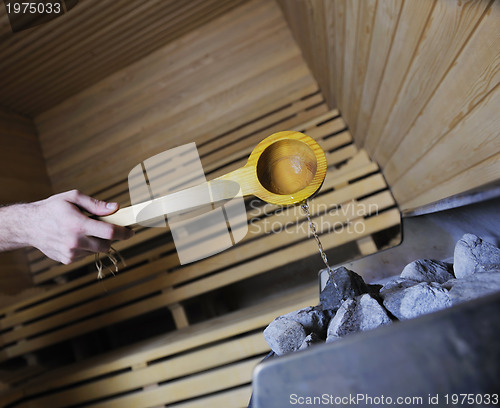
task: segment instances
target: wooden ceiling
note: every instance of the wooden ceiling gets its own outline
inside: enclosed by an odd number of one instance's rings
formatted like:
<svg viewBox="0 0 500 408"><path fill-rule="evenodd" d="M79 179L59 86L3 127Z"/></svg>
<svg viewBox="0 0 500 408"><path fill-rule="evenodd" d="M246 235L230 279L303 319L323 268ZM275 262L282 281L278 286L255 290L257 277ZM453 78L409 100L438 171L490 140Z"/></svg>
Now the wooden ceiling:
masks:
<svg viewBox="0 0 500 408"><path fill-rule="evenodd" d="M78 4L66 14L42 25L20 32L12 33L3 1L0 6L0 105L28 116L35 116L59 104L69 97L149 54L160 47L190 31L195 30L207 22L242 4L245 0L80 0Z"/></svg>

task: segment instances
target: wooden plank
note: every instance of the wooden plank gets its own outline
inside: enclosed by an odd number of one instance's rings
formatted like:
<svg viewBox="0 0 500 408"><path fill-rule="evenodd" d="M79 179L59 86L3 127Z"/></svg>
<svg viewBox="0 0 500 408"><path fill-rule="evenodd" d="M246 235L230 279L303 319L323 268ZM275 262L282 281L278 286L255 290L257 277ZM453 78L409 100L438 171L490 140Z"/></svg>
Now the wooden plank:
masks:
<svg viewBox="0 0 500 408"><path fill-rule="evenodd" d="M364 256L378 252L378 249L372 237L373 236L367 236L356 241L356 243L361 254Z"/></svg>
<svg viewBox="0 0 500 408"><path fill-rule="evenodd" d="M417 163L410 168L393 186L393 193L403 202L415 200L421 195L432 191L436 192L436 186L465 172L469 168L480 164L494 154L500 151L500 118L497 113L500 105L500 84L487 96L466 116L435 145L422 156ZM486 182L484 177L479 177L473 181L469 178L469 182L455 192L448 190L450 196L480 186ZM444 198L441 190L431 202ZM500 168L498 173L500 177Z"/></svg>
<svg viewBox="0 0 500 408"><path fill-rule="evenodd" d="M0 164L0 184L2 188L0 192L0 206L14 203L39 200L49 195L51 191L49 180L44 165L43 158L37 138L36 130L31 120L17 113L0 108L0 150L2 157ZM26 254L24 250L21 249L0 254L1 262L0 279L1 291L4 295L11 296L19 293L28 288L32 287L31 277L27 265Z"/></svg>
<svg viewBox="0 0 500 408"><path fill-rule="evenodd" d="M359 11L357 24L356 43L353 70L350 87L351 96L348 109L348 115L346 119L352 133L356 135L356 130L357 120L364 83L367 70L370 47L371 46L374 21L377 7L377 0L364 0L359 6Z"/></svg>
<svg viewBox="0 0 500 408"><path fill-rule="evenodd" d="M198 350L183 354L177 357L173 357L165 361L149 365L144 364L136 370L116 374L112 376L52 393L29 403L31 407L45 407L62 408L87 402L148 386L150 384L168 381L225 365L268 352L269 348L261 333L256 333L233 340L227 341Z"/></svg>
<svg viewBox="0 0 500 408"><path fill-rule="evenodd" d="M65 100L68 96L72 95L112 73L147 55L188 31L193 31L239 5L244 4L245 0L203 1L180 2L164 1L159 8L159 2L118 1L110 3L100 3L94 7L90 1L81 0L78 5L66 15L58 17L55 21L37 27L36 35L30 30L12 34L7 26L2 31L2 42L6 45L2 50L1 61L8 61L3 68L4 72L2 86L5 90L1 99L7 104L27 113L36 114ZM69 78L78 78L70 83ZM83 58L90 55L95 58ZM23 77L26 81L21 85ZM4 13L4 23L7 18Z"/></svg>
<svg viewBox="0 0 500 408"><path fill-rule="evenodd" d="M418 164L424 154L442 143L451 143L450 148L456 143L462 143L459 138L463 139L466 144L470 134L457 135L453 140L444 138L452 129L500 83L500 30L498 26L500 19L500 6L495 3L484 17L461 52L453 66L440 84L436 92L405 136L400 144L385 166L384 173L391 185L404 176L409 169ZM402 196L402 202L410 197ZM484 124L478 121L478 127ZM490 117L494 120L496 115Z"/></svg>
<svg viewBox="0 0 500 408"><path fill-rule="evenodd" d="M176 408L208 408L233 407L243 407L247 405L250 400L252 389L249 385L245 387L239 387L235 389L193 401L177 404L169 405L169 407Z"/></svg>
<svg viewBox="0 0 500 408"><path fill-rule="evenodd" d="M202 260L191 266L182 267L178 273L169 274L166 281L161 277L143 285L135 286L135 290L126 290L58 314L49 318L24 326L18 330L5 333L0 336L1 344L5 345L17 340L40 333L105 309L113 307L147 294L172 285L176 285L200 275L201 270L203 274L207 274L215 268L219 268L256 257L262 252L280 248L281 246L302 240L306 235L301 233L303 229L299 225L305 223L305 216L298 213L297 207L293 207L270 217L258 221L250 220L249 231L240 245L222 253L217 256L218 261L214 264L212 258ZM328 211L338 203L345 203L362 194L368 194L384 188L386 183L380 175L375 175L339 190L315 198L311 203L311 212L313 216L324 211ZM74 303L80 303L86 299L96 298L103 289L98 285L94 285L81 290L77 294L71 293L52 302L48 306L44 305L30 309L18 315L2 321L2 325L37 317L37 309L45 312L58 310ZM121 274L106 284L107 291L111 291L127 285L152 273L157 273L168 268L168 264L163 258L130 272ZM367 214L364 210L370 206L361 206L359 210L355 209L351 211L327 214L322 217L320 231L324 225L333 226L341 225L350 218L359 218ZM281 234L269 235L274 225L289 226L293 228L298 216L297 232L291 235L287 227ZM181 280L177 279L175 283L167 284L169 280L175 279L176 276L182 276ZM261 235L261 240L251 240ZM140 291L139 286L144 287L146 291ZM252 241L247 245L243 245L246 241ZM157 281L163 283L158 287ZM164 297L169 297L167 292Z"/></svg>
<svg viewBox="0 0 500 408"><path fill-rule="evenodd" d="M60 114L55 110L37 119L54 186L64 179L72 179L79 189L91 185L84 180L88 178L88 160L96 163L95 172L109 171L110 156L125 158L112 167L115 174L125 173L138 162L137 152L144 151L145 144L143 136L147 134L147 151L152 154L178 141L177 134L192 134L194 139L207 137L207 129L220 127L219 123L237 115L243 116L252 111L249 107L258 107L272 100L277 101L281 95L287 95L301 88L306 92L314 82L303 61L299 63L300 55L276 6L270 2L256 2L247 9L234 13L238 22L225 17L220 27L210 24L204 37L190 35L174 47L169 47L148 59L154 63L140 62L124 72L68 101L74 110L67 112L65 107L60 108ZM67 136L78 129L79 149L75 150ZM220 109L211 109L207 122L208 106L213 103L217 106L221 103ZM92 184L93 190L103 188L101 179ZM165 69L165 56L174 61ZM233 99L236 94L245 94L245 98ZM294 55L298 60L290 59L288 65L284 62ZM96 150L95 144L98 140L100 148ZM196 77L200 84L193 86ZM228 91L236 84L238 89ZM280 59L286 66L279 66ZM248 35L250 29L256 35ZM230 69L231 75L223 74ZM108 183L116 180L108 178ZM274 80L265 78L275 76ZM65 118L62 126L61 117Z"/></svg>
<svg viewBox="0 0 500 408"><path fill-rule="evenodd" d="M166 99L165 88L169 90L170 94L175 95L183 90L194 91L186 86L197 77L201 79L222 75L216 70L230 66L234 59L245 54L236 41L242 41L242 45L248 46L247 55L256 55L256 49L268 54L268 48L273 48L274 42L264 40L265 36L273 34L282 39L287 36L283 29L283 23L279 24L268 11L268 16L257 14L250 17L262 19L257 23L256 30L263 31L256 38L265 42L260 45L245 37L243 30L231 30L233 38L230 42L225 31L219 29L217 38L212 38L214 44L210 46L204 39L201 44L196 43L181 52L175 52L171 56L162 52L163 59L158 59L153 56L149 67L133 66L117 77L120 81L126 75L133 75L139 77L126 87L121 86L113 92L102 93L100 99L96 99L99 89L120 85L114 77L109 78L93 87L93 94L97 93L96 97L90 100L95 100L96 105L105 108L101 112L95 107L87 106L87 97L86 93L74 101L77 109L72 115L70 110L67 114L81 132L79 138L85 139L92 134L96 127L103 127L101 122L105 112L113 112L113 116L104 122L109 126L123 121L130 117L137 109L155 105ZM61 153L72 146L64 136L68 131L67 125L56 134L51 130L50 122L43 126L39 125L43 144L45 138L44 131L49 131L47 142L54 149L47 153L49 159L53 157L55 153ZM165 65L165 60L181 58L179 62L167 70L159 69ZM244 64L251 75L253 63ZM298 51L293 48L285 47L282 52ZM131 104L129 98L135 97L137 105ZM190 52L195 55L185 58L185 52ZM158 89L157 82L162 82L162 87ZM111 140L116 139L116 135L110 134ZM210 51L210 59L207 59L207 51ZM78 105L85 104L78 111ZM244 20L241 24L249 24ZM219 85L225 88L225 83ZM226 39L220 37L225 34ZM86 117L93 112L93 116ZM62 146L57 146L58 141ZM149 74L150 78L144 76Z"/></svg>
<svg viewBox="0 0 500 408"><path fill-rule="evenodd" d="M336 72L337 76L332 78L332 87L334 92L337 92L334 95L336 101L340 104L341 99L341 95L343 95L343 89L344 61L345 31L346 21L345 17L346 9L346 1L343 0L339 1L333 2L334 8L334 14L328 14L326 18L333 17L335 28L335 32L333 38L330 34L329 41L333 41L334 52L329 51L331 55L330 62L332 57L336 66Z"/></svg>
<svg viewBox="0 0 500 408"><path fill-rule="evenodd" d="M259 274L272 269L311 255L314 249L311 242L306 241L300 243L247 262L241 265L230 268L222 272L172 290L168 304L172 304ZM166 306L164 295L150 296L147 300L135 303L110 312L105 312L92 318L52 332L6 348L0 352L2 358L13 357L75 336L122 319L134 317L155 309ZM350 222L347 226L334 233L324 234L322 240L326 250L366 236L400 223L400 213L397 209L384 212L376 216L371 217L361 223ZM121 292L119 303L132 296L139 297L145 294L171 285L172 274L163 276ZM93 302L93 307L99 308L99 301ZM51 324L56 320L52 319ZM108 302L112 304L108 298Z"/></svg>
<svg viewBox="0 0 500 408"><path fill-rule="evenodd" d="M442 182L418 196L408 201L400 203L402 211L410 211L419 207L462 192L480 185L485 185L491 182L497 182L500 176L500 153L496 153L483 161L463 171L452 178Z"/></svg>
<svg viewBox="0 0 500 408"><path fill-rule="evenodd" d="M34 277L34 279L37 284L41 283L58 275L93 262L93 257L91 256L74 264L65 266L59 265L56 268ZM133 244L137 244L139 239L139 233L131 240L118 243L115 246L117 250L121 251L126 248L127 248ZM159 233L157 230L156 232L150 230L146 237L141 235L141 241L152 238L151 234L155 235ZM249 153L254 146L253 143L251 147L247 147L244 151ZM225 161L231 161L233 157L225 155ZM207 165L205 169L206 171L210 171L214 166ZM124 182L123 187L119 187L120 190L126 189L126 182ZM338 126L341 126L342 121L337 121ZM335 127L329 130L333 131L339 130ZM35 266L32 270L36 271L39 269ZM303 105L295 105L300 109ZM216 166L220 166L221 162L217 162ZM44 262L41 267L45 267L46 263ZM211 178L215 177L213 174ZM331 114L335 114L335 111ZM112 198L116 200L116 197ZM223 171L228 171L227 169ZM320 117L324 118L325 116Z"/></svg>
<svg viewBox="0 0 500 408"><path fill-rule="evenodd" d="M340 99L338 100L340 109L343 117L347 123L353 123L354 116L351 109L352 91L351 85L355 63L354 57L356 52L356 42L357 44L356 34L358 30L358 16L360 7L362 7L360 0L352 0L350 1L344 0L346 5L345 10L344 50L344 62L342 84L342 94Z"/></svg>
<svg viewBox="0 0 500 408"><path fill-rule="evenodd" d="M148 134L148 141L157 150L149 152L152 154L159 152L174 146L167 144L172 142L162 141L165 135L165 124L158 122L149 127L145 127L141 132L141 137ZM139 139L135 139L135 143L124 144L122 148L115 147L116 152L112 153L118 157L127 158L118 167L113 170L116 174L110 180L112 183L118 176L120 168L125 175L137 163L132 161L135 153L138 149ZM225 97L222 93L221 95L214 95L215 100L209 100L192 108L195 111L201 108L205 109L212 104L211 114L213 114L213 120L220 119L224 114L228 115L228 109L237 109L243 107L233 103L226 106L220 105L217 101L223 101ZM171 129L170 133L175 135L185 133L189 134L193 131L193 127L201 127L201 123L192 120L194 112L189 109L179 114L181 117L173 119L176 124L176 129ZM261 83L245 84L233 90L236 93L243 92L243 93L258 90L266 87L270 87L271 83L268 84L262 83L262 76L255 80ZM105 163L105 155L109 156L112 152L105 149L94 156L93 160L96 159L95 171L106 171L110 168ZM284 81L291 83L306 75L305 67L299 67L282 76ZM89 171L82 168L76 169L79 165L65 171L66 177L78 177L78 173ZM102 188L104 185L103 181L93 181L93 188ZM274 74L283 71L280 66L273 68ZM294 65L298 62L292 60L287 63ZM88 181L89 174L83 174L80 177L85 176Z"/></svg>
<svg viewBox="0 0 500 408"><path fill-rule="evenodd" d="M401 13L391 49L388 57L383 76L368 126L364 146L371 156L377 147L379 141L383 136L383 129L387 119L392 110L397 97L414 57L415 52L422 36L436 2L425 0L418 0L414 1L404 1L402 8Z"/></svg>
<svg viewBox="0 0 500 408"><path fill-rule="evenodd" d="M257 29L262 29L269 21L267 17L273 13L265 2L255 3L242 7L208 25L202 36L197 33L191 33L180 39L161 48L146 58L138 61L126 69L119 71L108 77L102 82L86 89L68 99L66 103L41 114L36 117L36 122L43 138L44 133L54 142L47 145L47 156L52 156L70 146L64 135L65 129L77 126L85 122L93 123L95 116L102 115L101 109L107 110L113 106L120 108L126 105L119 105L134 96L142 98L149 93L156 93L154 85L173 75L177 77L183 74L191 74L199 68L207 51L216 52L221 48L233 48L232 39L239 40L244 32L233 29L239 25L245 26L253 22ZM159 70L163 61L172 57L168 65ZM226 30L230 30L234 37L225 36ZM189 70L190 65L196 65ZM57 143L64 143L58 147ZM134 80L129 80L132 75Z"/></svg>
<svg viewBox="0 0 500 408"><path fill-rule="evenodd" d="M246 361L180 380L160 386L156 389L149 391L143 391L116 398L100 403L89 405L94 408L112 408L116 407L125 408L138 408L142 407L146 408L158 404L168 404L200 396L246 384L250 382L252 377L252 371L263 357L258 357Z"/></svg>
<svg viewBox="0 0 500 408"><path fill-rule="evenodd" d="M89 157L100 156L100 152L106 151L120 141L134 138L134 134L148 134L148 139L154 140L154 129L159 126L163 127L162 139L177 139L177 132L165 132L165 123L174 129L179 126L178 118L196 106L201 106L212 98L221 93L230 92L238 86L256 86L258 82L264 80L263 73L269 71L278 66L281 73L294 62L298 65L300 60L299 56L294 48L280 46L282 42L286 41L287 32L283 31L276 35L276 43L272 43L265 47L260 43L247 42L245 50L252 56L251 63L237 64L242 57L241 52L226 56L219 64L209 64L200 69L198 81L210 78L214 80L221 79L221 72L233 67L231 76L226 75L223 82L206 82L200 83L195 87L191 85L194 80L194 74L182 80L172 77L170 81L177 79L177 83L165 86L174 96L181 92L183 96L182 100L168 99L164 93L156 92L156 98L151 94L148 100L143 101L137 100L137 104L128 103L118 116L119 121L112 127L109 120L97 127L79 126L82 132L79 138L78 149L69 148L64 151L65 155L60 155L55 159L48 156L48 169L50 173L59 173L68 167L72 160L79 162ZM99 146L95 146L95 141L101 139L104 130L109 136L101 141ZM241 105L247 101L235 101L236 106ZM176 122L173 127L172 119L176 117ZM40 139L44 147L44 137ZM259 88L254 88L253 92L259 91ZM191 114L191 122L195 119ZM118 104L114 109L120 109Z"/></svg>
<svg viewBox="0 0 500 408"><path fill-rule="evenodd" d="M396 0L385 0L377 3L377 6L371 41L370 53L367 61L366 72L362 89L357 117L356 125L353 131L358 146L363 146L375 101L380 88L380 85L390 52L401 11L403 6L403 2Z"/></svg>
<svg viewBox="0 0 500 408"><path fill-rule="evenodd" d="M377 147L373 153L373 157L383 168L412 124L417 118L440 83L485 12L490 1L486 0L467 3L456 0L454 1L437 2L416 53L405 80L399 92L393 109L387 120L383 132L383 138L379 140Z"/></svg>
<svg viewBox="0 0 500 408"><path fill-rule="evenodd" d="M148 18L147 13L137 13L148 23L139 34L137 30L138 20L135 9L132 18L133 23L117 23L118 18L109 22L106 27L106 31L116 24L124 26L123 37L111 36L108 42L96 41L96 37L91 34L86 36L93 40L90 44L90 49L82 45L72 48L77 50L76 55L61 57L66 59L68 69L58 75L58 81L54 82L56 68L46 73L47 81L41 81L34 86L33 93L46 93L46 99L54 99L61 91L65 93L66 89L72 86L72 78L77 77L83 82L91 85L94 75L89 75L89 68L84 66L86 61L82 56L88 52L92 52L97 55L106 54L106 59L100 59L91 67L92 71L99 69L110 74L123 67L119 60L123 57L124 51L118 46L123 43L123 39L128 37L127 50L129 55L138 54L145 46L153 50L189 31L189 24L185 24L184 14L192 12L192 20L210 21L222 12L218 9L231 8L235 5L233 0L222 0L218 2L219 7L215 10L210 3L198 0L194 0L188 3L183 3L179 9L170 12L164 7L152 11ZM30 101L26 96L18 103L26 103L26 110L30 110ZM111 28L113 33L117 31L116 26ZM168 20L172 20L174 24L170 25ZM191 25L197 27L196 23ZM50 87L51 82L54 86Z"/></svg>
<svg viewBox="0 0 500 408"><path fill-rule="evenodd" d="M264 327L276 317L300 308L313 305L318 302L318 294L317 283L294 290L251 307L230 313L226 315L173 332L155 339L150 339L146 341L111 352L104 356L95 357L78 364L78 368L72 367L63 368L53 372L41 381L36 380L26 385L25 389L29 396L44 391L49 387L54 388L66 386L110 373L119 371L145 361L150 362L169 355L178 354L194 348Z"/></svg>

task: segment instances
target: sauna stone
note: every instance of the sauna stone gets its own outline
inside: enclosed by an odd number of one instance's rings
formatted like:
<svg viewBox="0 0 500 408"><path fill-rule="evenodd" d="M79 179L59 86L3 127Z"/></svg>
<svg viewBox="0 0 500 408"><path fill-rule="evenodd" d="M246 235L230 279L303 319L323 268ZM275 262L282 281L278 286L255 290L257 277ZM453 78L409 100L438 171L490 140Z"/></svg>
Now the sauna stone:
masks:
<svg viewBox="0 0 500 408"><path fill-rule="evenodd" d="M407 264L400 275L401 278L408 279L420 282L431 282L444 283L450 279L454 279L453 270L453 264L427 259L420 259Z"/></svg>
<svg viewBox="0 0 500 408"><path fill-rule="evenodd" d="M394 292L397 292L410 287L418 284L420 282L410 279L403 278L399 277L393 279L388 282L380 289L379 294L383 297L387 296Z"/></svg>
<svg viewBox="0 0 500 408"><path fill-rule="evenodd" d="M486 272L473 274L460 279L453 279L447 282L442 286L449 290L449 293L452 304L456 304L491 294L497 291L500 291L500 270L493 272Z"/></svg>
<svg viewBox="0 0 500 408"><path fill-rule="evenodd" d="M310 333L304 340L302 344L299 348L299 350L303 350L308 348L316 344L320 344L324 342L324 340L314 333Z"/></svg>
<svg viewBox="0 0 500 408"><path fill-rule="evenodd" d="M391 312L397 319L402 320L410 319L425 314L440 310L451 306L450 296L447 290L441 287L441 285L435 282L422 282L398 291L393 291L383 294L383 304L387 310Z"/></svg>
<svg viewBox="0 0 500 408"><path fill-rule="evenodd" d="M375 298L369 294L365 294L353 298L345 300L340 307L328 326L326 342L332 342L342 337L356 332L370 330L385 325L390 324L392 321L385 309L381 306Z"/></svg>
<svg viewBox="0 0 500 408"><path fill-rule="evenodd" d="M324 288L320 294L320 303L323 309L337 311L344 299L349 299L369 292L368 288L362 277L356 273L344 267L341 267L334 270L332 274L334 279L330 276ZM335 286L334 282L337 284L338 290Z"/></svg>
<svg viewBox="0 0 500 408"><path fill-rule="evenodd" d="M289 313L282 316L284 318L295 321L301 324L304 328L307 333L313 333L324 339L326 334L326 329L331 316L329 312L324 310L321 306L316 306L312 307L308 307L295 311Z"/></svg>
<svg viewBox="0 0 500 408"><path fill-rule="evenodd" d="M307 334L303 326L298 322L283 317L279 317L272 322L264 331L264 338L274 353L279 356L292 352L297 351L303 343L307 336Z"/></svg>
<svg viewBox="0 0 500 408"><path fill-rule="evenodd" d="M500 270L500 249L494 245L485 241L473 234L465 234L456 244L454 252L454 270L456 278L462 278L477 273Z"/></svg>
<svg viewBox="0 0 500 408"><path fill-rule="evenodd" d="M344 267L333 270L333 275L338 286L339 292L330 277L320 295L320 302L318 306L304 308L277 318L264 331L265 338L272 350L278 355L305 349L318 342L331 342L353 333L373 329L395 321L409 319L440 310L465 301L481 297L500 290L500 270L499 249L472 234L465 234L456 246L454 264L431 260L421 259L408 264L399 275L383 285L367 285L360 275Z"/></svg>

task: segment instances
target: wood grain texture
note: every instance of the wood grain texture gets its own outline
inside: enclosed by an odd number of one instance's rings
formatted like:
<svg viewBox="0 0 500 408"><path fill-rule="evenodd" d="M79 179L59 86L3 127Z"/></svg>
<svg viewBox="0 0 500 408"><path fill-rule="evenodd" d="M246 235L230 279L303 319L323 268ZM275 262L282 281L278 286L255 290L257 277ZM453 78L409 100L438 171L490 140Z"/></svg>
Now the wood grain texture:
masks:
<svg viewBox="0 0 500 408"><path fill-rule="evenodd" d="M322 78L320 85L328 101L335 101L349 127L358 146L366 149L382 168L403 211L418 202L424 205L446 197L433 186L446 183L448 196L458 194L478 187L491 181L490 166L483 177L467 177L464 173L486 162L479 140L487 140L491 154L497 154L499 147L490 137L498 134L493 111L499 109L496 99L488 96L499 83L500 3L496 1L426 0L399 1L381 0L370 2L322 0L311 4L319 10L328 10L326 25L311 25L308 20L290 26L302 49L309 49L303 56L308 59L327 53L327 65L308 60L316 78ZM476 128L488 128L488 134L473 138L479 142L473 147L470 141L473 135L464 131L471 128L470 122L461 124L469 115L477 120ZM326 43L308 41L302 32L326 30ZM297 18L294 14L298 8L282 0L281 5L290 21ZM452 159L446 152L464 152L471 148L475 149L463 155L468 160ZM325 38L320 33L308 35L312 38ZM445 172L440 155L449 164ZM446 182L462 179L464 184ZM328 71L327 80L324 73L317 70Z"/></svg>
<svg viewBox="0 0 500 408"><path fill-rule="evenodd" d="M361 136L364 140L364 145L369 152L374 152L382 135L382 130L391 111L403 83L427 22L435 5L435 1L419 0L414 1L405 1L403 4L400 17L394 34L394 38L388 58L384 68L384 74L380 81L379 88L366 131L365 135ZM370 85L374 87L375 83Z"/></svg>
<svg viewBox="0 0 500 408"><path fill-rule="evenodd" d="M203 406L242 406L249 402L250 390L248 386L233 388L240 377L246 385L250 382L252 370L256 362L261 360L268 347L259 331L276 317L285 313L317 303L318 297L316 285L311 285L254 306L162 336L101 356L50 373L23 385L21 395L16 389L4 397L16 404L12 407L60 407L93 401L108 406L150 406L151 397L159 404L177 400L180 407ZM138 388L165 381L168 386L138 392ZM205 395L225 388L229 389L216 395ZM218 367L225 367L229 375L222 374ZM200 395L200 400L179 401L183 399L189 399ZM121 397L120 392L129 392L125 398ZM23 403L21 396L31 398ZM241 365L244 361L253 363Z"/></svg>
<svg viewBox="0 0 500 408"><path fill-rule="evenodd" d="M269 112L282 106L288 95L292 96L299 92L306 96L315 83L290 33L280 10L274 2L252 1L173 42L135 64L113 75L69 99L65 103L38 116L36 121L50 177L56 191L75 187L90 193L103 189L122 179L135 165L153 155L180 144L194 141L201 144L219 134L231 129L230 122L245 123L261 109Z"/></svg>
<svg viewBox="0 0 500 408"><path fill-rule="evenodd" d="M373 153L373 157L383 167L411 126L434 93L440 83L478 23L481 19L490 0L464 2L458 1L438 1L433 10L432 15L425 29L404 82L382 132L383 136Z"/></svg>
<svg viewBox="0 0 500 408"><path fill-rule="evenodd" d="M49 195L51 190L35 128L31 119L11 111L0 109L0 205L39 200ZM13 252L0 254L0 294L13 295L33 286L24 251Z"/></svg>
<svg viewBox="0 0 500 408"><path fill-rule="evenodd" d="M51 189L40 146L38 142L36 129L31 119L11 111L0 109L0 182L2 186L0 193L0 204L7 204L22 201L32 201L44 198L51 193Z"/></svg>
<svg viewBox="0 0 500 408"><path fill-rule="evenodd" d="M154 248L128 259L129 272L121 273L105 284L109 294L102 296L102 288L96 282L90 286L87 278L65 284L65 292L56 288L44 302L41 296L31 302L39 302L9 315L0 321L1 327L6 330L27 321L33 321L15 330L7 331L0 336L4 358L19 355L102 327L201 295L205 293L249 278L314 254L316 250L305 238L305 215L297 213L297 206L273 215L274 210L267 208L256 214L253 208L248 234L240 244L212 258L208 258L179 268L177 257L172 247L163 247L163 254ZM390 209L396 204L386 190L386 183L380 174L374 174L378 169L363 152L357 152L350 135L337 111L332 111L295 126L315 139L325 152L329 170L323 186L327 193L321 193L311 201L311 213L321 222L317 230L325 235L325 249L331 249L399 224L399 211ZM238 167L246 162L246 150L240 151L238 145L232 146L230 137L227 142L243 157L234 163L230 156L219 159L219 167L211 174L225 173L230 166ZM52 267L35 276L36 281L43 282L70 272L81 265ZM164 231L144 228L134 239L153 238ZM290 228L280 234L268 229L268 225L286 225ZM321 217L321 212L336 206L338 202L344 210ZM97 311L115 308L91 319L87 318ZM128 247L138 244L131 240L117 245ZM336 165L351 158L349 162L337 170ZM144 265L140 263L150 257L155 259ZM27 337L31 338L16 344L8 345ZM80 264L92 262L93 258L89 257ZM217 149L219 139L214 139L213 144ZM37 318L50 312L49 318ZM251 134L251 138L260 138L258 134ZM156 294L160 289L165 293ZM126 189L126 179L122 182Z"/></svg>
<svg viewBox="0 0 500 408"><path fill-rule="evenodd" d="M500 104L500 86L498 86L483 99L454 127L434 146L425 153L418 162L411 166L407 173L392 185L393 192L397 195L408 197L410 201L417 199L419 195L434 189L438 185L446 182L462 172L486 160L500 151L500 118L498 111ZM489 177L478 177L479 185L492 181ZM442 188L440 194L441 198L445 198L446 189ZM459 135L470 135L470 137L461 139ZM500 178L500 167L497 172L497 178ZM427 165L433 163L432 167Z"/></svg>
<svg viewBox="0 0 500 408"><path fill-rule="evenodd" d="M360 145L364 145L364 139L366 135L372 113L375 107L375 101L379 92L381 79L386 68L399 20L399 17L404 3L399 0L385 0L377 3L377 7L371 41L370 54L368 58L364 81L359 83L360 88L362 83L362 92L360 96L359 108L357 111L356 127L351 131L357 135L356 142Z"/></svg>
<svg viewBox="0 0 500 408"><path fill-rule="evenodd" d="M468 143L463 132L455 133L452 129L462 121L500 82L500 30L497 25L500 20L500 9L496 8L487 14L470 39L439 86L434 97L430 100L388 161L385 167L385 175L393 185L400 179L413 180L406 178L406 172L418 164L418 160L428 151L434 148L439 148L441 143L452 148L455 144ZM500 103L494 99L481 106L486 111L490 111L491 116L484 116L481 120L487 123L496 121L496 115L492 111L500 109ZM478 129L471 133L474 139L483 137ZM451 130L455 135L455 139L443 139ZM480 157L472 155L470 164L481 161ZM478 120L477 124L478 128L486 125ZM495 135L495 130L490 127L490 131ZM496 134L500 133L500 128L496 128ZM491 149L499 146L490 145Z"/></svg>
<svg viewBox="0 0 500 408"><path fill-rule="evenodd" d="M0 58L2 62L0 70L0 99L4 105L29 115L35 115L53 107L113 73L141 59L170 42L189 32L194 31L230 10L244 3L247 0L192 0L179 2L170 0L134 1L119 0L113 1L80 0L76 6L66 14L33 29L12 33L9 24L5 7L0 7Z"/></svg>
<svg viewBox="0 0 500 408"><path fill-rule="evenodd" d="M351 70L353 71L350 84L348 84L352 94L350 99L348 112L346 116L346 119L350 126L351 133L356 134L356 120L360 106L360 102L363 90L363 85L367 71L369 53L372 41L372 37L374 25L374 20L377 7L377 0L363 0L360 4L357 24L356 29L356 44L353 63Z"/></svg>

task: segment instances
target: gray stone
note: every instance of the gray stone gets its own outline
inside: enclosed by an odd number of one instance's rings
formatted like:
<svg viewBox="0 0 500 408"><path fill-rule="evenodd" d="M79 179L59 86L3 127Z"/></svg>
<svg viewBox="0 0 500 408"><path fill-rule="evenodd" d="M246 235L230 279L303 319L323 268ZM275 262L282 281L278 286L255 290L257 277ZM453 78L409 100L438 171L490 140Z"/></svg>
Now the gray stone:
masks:
<svg viewBox="0 0 500 408"><path fill-rule="evenodd" d="M361 276L354 272L344 267L341 267L334 270L332 274L334 279L330 276L324 288L320 294L320 303L323 309L329 309L335 311L339 308L343 300L364 294L368 292L368 288ZM335 286L336 283L337 289Z"/></svg>
<svg viewBox="0 0 500 408"><path fill-rule="evenodd" d="M426 259L420 259L407 264L401 273L400 278L409 279L420 282L431 282L444 283L450 279L454 279L453 270L453 265L444 262Z"/></svg>
<svg viewBox="0 0 500 408"><path fill-rule="evenodd" d="M422 282L398 291L390 291L382 295L384 305L397 319L402 320L414 318L418 316L436 311L451 306L451 301L448 291L436 283Z"/></svg>
<svg viewBox="0 0 500 408"><path fill-rule="evenodd" d="M500 272L485 272L481 273L477 273L463 278L450 280L442 286L449 289L449 293L452 304L456 304L491 294L500 291Z"/></svg>
<svg viewBox="0 0 500 408"><path fill-rule="evenodd" d="M456 278L463 278L476 273L500 270L500 249L494 245L485 241L473 234L466 234L456 243L454 254L454 272Z"/></svg>
<svg viewBox="0 0 500 408"><path fill-rule="evenodd" d="M379 293L382 298L391 293L400 291L409 287L417 285L419 282L412 280L398 277L388 282L380 289Z"/></svg>
<svg viewBox="0 0 500 408"><path fill-rule="evenodd" d="M307 334L303 326L299 323L293 320L288 319L281 317L279 317L270 323L264 331L264 338L270 347L278 356L292 352L297 351L305 340Z"/></svg>
<svg viewBox="0 0 500 408"><path fill-rule="evenodd" d="M328 312L323 310L321 306L316 306L312 307L308 307L295 311L289 313L281 316L288 319L293 320L299 323L303 326L307 333L313 332L319 336L324 338L325 336L328 323L331 317Z"/></svg>
<svg viewBox="0 0 500 408"><path fill-rule="evenodd" d="M310 333L304 340L302 344L299 348L299 350L303 350L308 348L316 344L320 344L325 342L322 339L314 333Z"/></svg>
<svg viewBox="0 0 500 408"><path fill-rule="evenodd" d="M369 294L364 294L355 298L345 300L340 307L328 326L326 342L331 342L355 332L370 330L383 325L390 324L392 321L383 307Z"/></svg>

